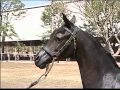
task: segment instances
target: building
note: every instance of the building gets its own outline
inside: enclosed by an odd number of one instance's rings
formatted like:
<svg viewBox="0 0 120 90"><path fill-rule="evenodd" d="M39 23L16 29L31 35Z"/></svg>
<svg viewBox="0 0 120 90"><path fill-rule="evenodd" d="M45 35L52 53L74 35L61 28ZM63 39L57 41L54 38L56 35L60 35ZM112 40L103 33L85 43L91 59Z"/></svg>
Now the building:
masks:
<svg viewBox="0 0 120 90"><path fill-rule="evenodd" d="M23 40L19 41L6 41L4 46L5 50L5 52L0 54L1 60L8 60L9 57L9 60L15 60L16 56L19 55L19 59L17 60L21 60L24 59L22 60L26 59L24 60L30 59L30 57L31 55L34 59L33 55L34 57L37 53L38 52L39 52L43 44L44 45L45 44L47 40L46 41L42 40ZM0 43L1 45L1 41Z"/></svg>

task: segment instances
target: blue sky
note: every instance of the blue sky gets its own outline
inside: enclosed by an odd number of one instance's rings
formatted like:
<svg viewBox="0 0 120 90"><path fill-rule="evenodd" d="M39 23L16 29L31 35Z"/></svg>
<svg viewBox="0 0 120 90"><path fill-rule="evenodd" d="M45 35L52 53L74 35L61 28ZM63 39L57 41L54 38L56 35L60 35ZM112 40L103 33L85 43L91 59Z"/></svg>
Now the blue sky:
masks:
<svg viewBox="0 0 120 90"><path fill-rule="evenodd" d="M21 1L25 4L25 8L34 7L38 6L42 6L50 4L52 2L49 0L23 0Z"/></svg>

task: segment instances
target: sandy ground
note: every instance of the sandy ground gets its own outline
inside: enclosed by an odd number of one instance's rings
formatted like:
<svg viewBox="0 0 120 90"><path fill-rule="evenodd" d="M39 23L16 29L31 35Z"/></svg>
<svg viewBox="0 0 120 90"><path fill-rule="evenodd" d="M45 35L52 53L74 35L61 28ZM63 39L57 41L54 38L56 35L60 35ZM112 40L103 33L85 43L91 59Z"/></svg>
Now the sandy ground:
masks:
<svg viewBox="0 0 120 90"><path fill-rule="evenodd" d="M45 69L42 69L42 70L35 66L34 62L26 61L22 62L24 61L18 61L16 62L1 62L1 77L0 75L1 79L1 85L0 87L3 88L27 88L31 83L32 82L38 79L38 77L44 73L45 71ZM74 61L71 62L67 61L69 62L63 61L58 62L60 63L55 62L52 69L48 75L46 79L38 83L36 86L32 87L33 88L82 88L82 85L79 71L77 63Z"/></svg>
<svg viewBox="0 0 120 90"><path fill-rule="evenodd" d="M0 79L1 82L0 87L3 88L27 88L31 83L32 82L38 79L45 71L45 69L42 69L42 70L35 66L34 62L32 61L19 61L15 62L10 61L12 62L0 62L1 72ZM33 88L73 88L82 88L82 85L79 71L78 67L77 62L73 61L60 61L59 63L55 62L52 69L48 75L46 79L38 83L36 86L32 87ZM120 67L120 63L116 63L119 65Z"/></svg>

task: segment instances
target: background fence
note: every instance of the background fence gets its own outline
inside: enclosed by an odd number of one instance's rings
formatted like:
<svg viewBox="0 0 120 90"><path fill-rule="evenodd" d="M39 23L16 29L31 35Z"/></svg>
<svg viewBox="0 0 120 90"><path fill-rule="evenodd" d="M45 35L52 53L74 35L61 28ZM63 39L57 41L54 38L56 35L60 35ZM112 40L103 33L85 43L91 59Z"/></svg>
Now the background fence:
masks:
<svg viewBox="0 0 120 90"><path fill-rule="evenodd" d="M1 53L0 55L0 59L1 61L10 60L17 60L15 61L22 60L31 60L31 61L35 59L35 55L37 54L11 54Z"/></svg>

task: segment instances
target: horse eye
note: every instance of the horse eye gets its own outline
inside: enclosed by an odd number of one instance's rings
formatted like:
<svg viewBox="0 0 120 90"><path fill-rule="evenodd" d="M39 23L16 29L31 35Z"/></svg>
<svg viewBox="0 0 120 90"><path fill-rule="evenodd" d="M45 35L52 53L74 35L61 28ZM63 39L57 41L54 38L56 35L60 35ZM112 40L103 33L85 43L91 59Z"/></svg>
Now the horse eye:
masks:
<svg viewBox="0 0 120 90"><path fill-rule="evenodd" d="M61 40L63 36L60 32L59 34L56 35L56 39L57 41L61 41Z"/></svg>
<svg viewBox="0 0 120 90"><path fill-rule="evenodd" d="M56 41L59 42L61 41L61 38L57 37L56 36Z"/></svg>

